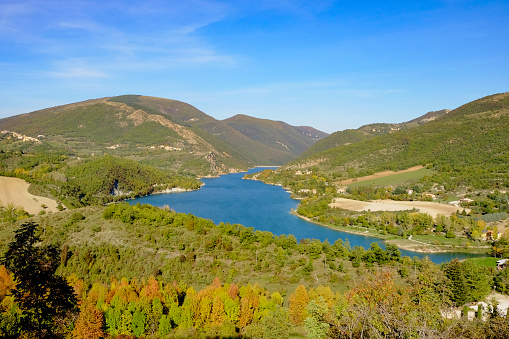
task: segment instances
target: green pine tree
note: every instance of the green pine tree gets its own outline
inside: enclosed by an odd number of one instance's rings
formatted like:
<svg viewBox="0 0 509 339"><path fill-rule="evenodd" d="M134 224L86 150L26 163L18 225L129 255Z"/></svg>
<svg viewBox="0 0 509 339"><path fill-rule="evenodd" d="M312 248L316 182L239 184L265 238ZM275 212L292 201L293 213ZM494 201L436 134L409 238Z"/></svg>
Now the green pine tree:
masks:
<svg viewBox="0 0 509 339"><path fill-rule="evenodd" d="M60 263L60 250L54 246L38 246L41 240L38 231L38 224L31 222L25 222L15 233L15 240L11 242L4 256L0 262L15 276L15 289L11 292L21 311L21 327L24 332L32 334L40 338L53 336L58 317L65 317L69 311L76 311L77 300L72 288L67 282L65 278L55 273Z"/></svg>

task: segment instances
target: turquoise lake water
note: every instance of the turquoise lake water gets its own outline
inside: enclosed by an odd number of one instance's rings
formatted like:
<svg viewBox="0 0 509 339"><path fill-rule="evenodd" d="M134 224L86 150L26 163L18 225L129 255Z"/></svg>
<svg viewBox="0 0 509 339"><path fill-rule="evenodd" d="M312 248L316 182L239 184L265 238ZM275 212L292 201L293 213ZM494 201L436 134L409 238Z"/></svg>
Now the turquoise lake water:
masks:
<svg viewBox="0 0 509 339"><path fill-rule="evenodd" d="M177 212L188 213L211 220L216 224L223 222L236 223L262 231L268 231L276 235L287 234L293 234L298 240L307 238L312 239L327 240L333 244L339 237L344 241L348 240L351 246L361 246L368 249L373 241L385 248L384 241L373 237L352 234L317 225L306 221L290 213L292 209L297 209L299 201L290 198L290 193L286 192L282 187L265 184L259 181L247 180L242 179L246 173L236 173L221 176L217 178L202 179L205 185L200 189L196 191L181 193L157 194L130 200L129 204L148 204L160 207L167 205ZM479 256L475 254L457 253L440 253L424 254L401 249L402 255L423 257L428 256L433 262L438 263L449 261L455 258L460 259ZM248 173L260 171L265 168L250 169Z"/></svg>

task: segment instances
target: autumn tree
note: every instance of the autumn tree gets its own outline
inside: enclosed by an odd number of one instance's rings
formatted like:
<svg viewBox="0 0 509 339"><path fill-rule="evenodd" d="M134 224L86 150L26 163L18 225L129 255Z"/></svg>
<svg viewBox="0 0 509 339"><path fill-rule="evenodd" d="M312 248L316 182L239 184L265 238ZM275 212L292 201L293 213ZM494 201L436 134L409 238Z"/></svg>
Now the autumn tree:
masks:
<svg viewBox="0 0 509 339"><path fill-rule="evenodd" d="M1 302L4 298L10 291L14 285L14 283L9 273L5 267L4 266L0 266L0 300Z"/></svg>
<svg viewBox="0 0 509 339"><path fill-rule="evenodd" d="M15 281L15 288L11 292L22 313L21 320L21 325L24 332L34 334L40 338L52 336L53 331L57 322L55 318L65 316L67 312L74 311L77 301L72 288L67 282L65 278L55 273L60 263L60 251L54 246L40 246L41 237L37 234L38 226L35 222L25 222L15 233L15 240L11 242L1 262L13 274Z"/></svg>
<svg viewBox="0 0 509 339"><path fill-rule="evenodd" d="M75 324L75 328L73 332L73 337L79 339L98 339L105 336L105 334L103 331L104 324L104 320L103 313L99 310L93 305L89 303L84 303L80 308L80 313L78 318Z"/></svg>
<svg viewBox="0 0 509 339"><path fill-rule="evenodd" d="M240 311L238 325L241 329L252 322L254 314L257 309L259 305L259 300L258 296L256 292L257 286L248 285L241 288L240 293L241 298L240 303Z"/></svg>
<svg viewBox="0 0 509 339"><path fill-rule="evenodd" d="M299 285L296 289L294 293L291 294L290 299L290 319L293 324L298 325L302 324L307 316L306 308L309 302L309 298L308 293L303 285Z"/></svg>

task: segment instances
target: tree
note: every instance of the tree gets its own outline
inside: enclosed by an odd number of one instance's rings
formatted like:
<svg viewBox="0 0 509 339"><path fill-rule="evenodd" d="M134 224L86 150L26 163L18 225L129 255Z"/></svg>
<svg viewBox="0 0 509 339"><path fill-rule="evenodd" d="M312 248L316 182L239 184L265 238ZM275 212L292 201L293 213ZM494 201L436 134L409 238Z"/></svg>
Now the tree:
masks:
<svg viewBox="0 0 509 339"><path fill-rule="evenodd" d="M136 310L133 315L131 327L133 332L136 337L140 337L145 331L146 326L147 318L146 314L138 307L137 306Z"/></svg>
<svg viewBox="0 0 509 339"><path fill-rule="evenodd" d="M290 319L293 324L298 325L302 324L307 316L306 308L309 302L309 297L307 291L303 285L299 285L294 293L291 294L290 299Z"/></svg>
<svg viewBox="0 0 509 339"><path fill-rule="evenodd" d="M57 317L64 317L67 312L76 310L77 300L72 288L63 277L55 274L60 262L60 251L54 245L44 246L39 244L41 240L37 233L38 225L33 222L25 222L15 233L15 241L11 242L1 262L13 274L15 281L15 288L11 292L21 311L21 324L23 331L34 334L41 338L52 335Z"/></svg>
<svg viewBox="0 0 509 339"><path fill-rule="evenodd" d="M6 268L4 266L0 266L0 303L12 288L14 284L10 275Z"/></svg>
<svg viewBox="0 0 509 339"><path fill-rule="evenodd" d="M315 339L325 338L329 329L329 325L324 318L328 311L328 308L323 297L321 295L318 300L311 300L306 308L308 316L304 321L306 329L308 333L308 338L317 338Z"/></svg>
<svg viewBox="0 0 509 339"><path fill-rule="evenodd" d="M451 281L450 285L451 291L451 300L458 306L462 305L469 301L469 290L463 271L462 263L457 260L453 260L445 265L443 270L447 277Z"/></svg>
<svg viewBox="0 0 509 339"><path fill-rule="evenodd" d="M98 339L105 336L105 334L102 329L104 325L104 320L103 313L90 303L86 303L81 306L79 316L75 324L75 328L73 332L73 337L80 339Z"/></svg>

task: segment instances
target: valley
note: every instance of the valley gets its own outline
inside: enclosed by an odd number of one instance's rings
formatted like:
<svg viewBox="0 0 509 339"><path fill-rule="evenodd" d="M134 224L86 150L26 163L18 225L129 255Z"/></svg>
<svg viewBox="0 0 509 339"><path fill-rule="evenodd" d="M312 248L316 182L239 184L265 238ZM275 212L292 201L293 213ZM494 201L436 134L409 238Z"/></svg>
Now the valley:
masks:
<svg viewBox="0 0 509 339"><path fill-rule="evenodd" d="M207 337L265 338L276 331L283 337L301 338L312 333L317 326L330 326L356 337L366 310L374 310L368 321L380 321L378 314L386 314L399 322L386 325L383 333L400 330L399 320L411 325L409 331L440 333L443 338L461 332L466 325L481 333L496 320L480 322L441 318L442 310L484 300L493 289L508 294L509 281L505 269L494 269L496 258L509 256L509 235L506 230L509 205L508 149L503 137L509 127L509 92L482 98L453 110L436 111L403 124L374 124L329 135L311 128L239 115L219 121L188 104L175 100L133 95L95 99L33 112L0 120L0 173L2 180L0 215L0 251L8 254L23 238L14 236L20 232L34 232L37 245L26 249L49 252L39 258L52 258L53 275L66 277L81 305L72 318L60 313L59 322L71 321L74 325L57 331L81 337L91 328L91 313L99 326L94 338L123 336L152 338ZM218 211L231 209L240 215L259 214L268 228L245 225L236 221L212 220L206 215L176 211L165 201L158 207L137 202L164 197L160 192L195 191L171 195L176 199L204 191L205 198L219 204L228 183L212 194L199 178L227 179L229 174L241 178L244 171L257 165L282 165L246 174L245 178L280 186L277 190L300 201L291 212L316 224L316 233L342 231L364 237L369 244L360 246L341 237L298 235L295 220L283 227L273 212L251 211L234 194L254 195L254 182L232 194L232 201L210 207ZM15 302L10 272L19 272L15 262L3 261L0 273L5 285L1 285L0 331L4 335L20 335L22 305ZM427 251L450 257L439 265L426 257ZM278 203L266 194L261 198L273 206ZM391 303L370 305L372 297ZM196 207L206 209L205 204L195 203ZM333 312L340 306L344 313ZM400 305L409 311L402 314Z"/></svg>

